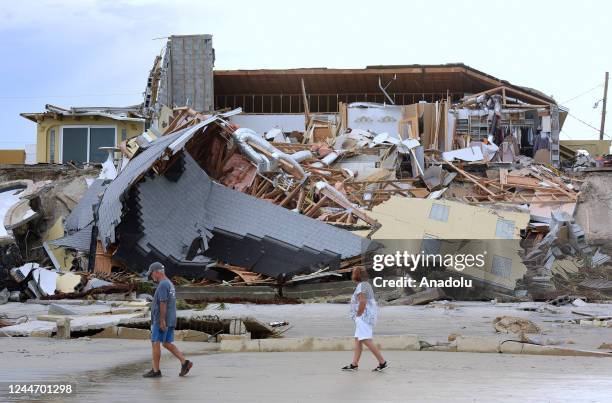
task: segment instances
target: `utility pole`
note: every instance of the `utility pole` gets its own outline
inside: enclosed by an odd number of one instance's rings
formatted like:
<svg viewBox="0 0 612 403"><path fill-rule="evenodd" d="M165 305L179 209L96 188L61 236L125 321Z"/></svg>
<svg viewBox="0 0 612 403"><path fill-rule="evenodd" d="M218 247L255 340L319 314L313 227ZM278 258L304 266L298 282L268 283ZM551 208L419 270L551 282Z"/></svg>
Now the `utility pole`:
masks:
<svg viewBox="0 0 612 403"><path fill-rule="evenodd" d="M604 94L603 99L602 113L601 118L600 135L599 140L603 140L604 135L606 111L607 96L609 72L605 72Z"/></svg>

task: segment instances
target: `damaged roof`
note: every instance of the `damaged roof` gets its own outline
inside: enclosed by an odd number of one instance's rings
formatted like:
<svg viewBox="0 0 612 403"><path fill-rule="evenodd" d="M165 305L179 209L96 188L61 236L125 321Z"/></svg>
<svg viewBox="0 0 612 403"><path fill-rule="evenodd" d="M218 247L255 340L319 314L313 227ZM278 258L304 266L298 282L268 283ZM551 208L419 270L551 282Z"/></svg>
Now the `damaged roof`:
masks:
<svg viewBox="0 0 612 403"><path fill-rule="evenodd" d="M122 204L125 194L129 189L131 185L135 183L158 161L167 160L178 151L182 149L189 140L200 130L217 120L219 116L224 117L237 112L231 111L225 114L215 115L195 125L157 139L150 144L139 154L130 160L128 164L121 170L117 176L107 187L102 197L98 211L99 238L106 250L108 245L115 242L115 228L121 222Z"/></svg>
<svg viewBox="0 0 612 403"><path fill-rule="evenodd" d="M72 107L68 109L46 103L44 112L34 113L20 113L20 116L32 121L36 122L47 117L56 118L60 116L81 117L92 116L105 117L115 120L145 123L144 117L141 112L142 110L142 105L137 105L125 107Z"/></svg>
<svg viewBox="0 0 612 403"><path fill-rule="evenodd" d="M92 234L93 228L93 222L83 228L77 231L58 239L48 241L49 244L58 247L64 247L72 249L83 252L89 252L91 247Z"/></svg>
<svg viewBox="0 0 612 403"><path fill-rule="evenodd" d="M210 123L227 124L216 115L197 125L156 140L130 161L114 180L107 186L98 209L99 238L105 248L116 243L119 248L114 256L132 268L142 270L152 261L159 260L165 264L170 274L177 274L186 270L203 270L212 259L238 265L256 272L283 278L323 265L338 265L341 259L358 256L363 252L375 247L376 243L351 233L224 186L213 181L194 159L183 147L194 136L207 136ZM167 162L165 169L156 164L163 161Z"/></svg>
<svg viewBox="0 0 612 403"><path fill-rule="evenodd" d="M380 93L379 78L391 83L387 91L391 93L447 93L476 93L504 85L526 93L531 96L539 98L542 102L556 104L553 98L539 91L513 84L461 63L451 63L438 65L403 65L369 66L363 69L319 68L240 70L214 70L214 83L215 95L262 94L301 94L300 79L304 79L305 86L309 94L361 94L365 92L373 94Z"/></svg>
<svg viewBox="0 0 612 403"><path fill-rule="evenodd" d="M99 202L102 194L107 185L107 181L103 179L96 179L89 187L77 205L68 216L66 219L64 227L67 233L71 234L84 228L93 222L94 218L93 214L94 208Z"/></svg>
<svg viewBox="0 0 612 403"><path fill-rule="evenodd" d="M195 248L200 248L203 256L241 266L253 271L276 277L293 274L322 263L326 264L359 255L373 245L371 241L252 196L228 188L211 180L206 173L189 154L183 153L173 167L163 175L146 176L137 186L130 211L136 211L136 220L142 228L137 244L143 255L159 254L170 257L179 266L192 260L194 240L202 240Z"/></svg>
<svg viewBox="0 0 612 403"><path fill-rule="evenodd" d="M106 250L109 244L115 242L115 227L120 223L122 211L122 201L124 197L124 193L128 190L130 186L144 175L158 159L162 157L164 152L172 142L182 135L182 131L177 133L163 137L155 141L141 153L134 157L107 187L102 197L98 211L98 217L99 237Z"/></svg>

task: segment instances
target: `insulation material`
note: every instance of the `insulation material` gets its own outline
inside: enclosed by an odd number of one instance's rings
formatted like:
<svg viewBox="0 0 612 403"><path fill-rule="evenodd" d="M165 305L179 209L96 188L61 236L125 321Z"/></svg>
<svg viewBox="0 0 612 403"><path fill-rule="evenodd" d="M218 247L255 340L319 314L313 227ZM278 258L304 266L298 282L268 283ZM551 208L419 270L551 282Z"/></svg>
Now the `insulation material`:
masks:
<svg viewBox="0 0 612 403"><path fill-rule="evenodd" d="M42 268L38 268L33 271L33 280L37 283L38 287L42 292L44 296L53 295L56 290L57 279L58 275L56 272Z"/></svg>
<svg viewBox="0 0 612 403"><path fill-rule="evenodd" d="M231 116L229 119L230 122L240 127L247 127L253 130L262 136L273 128L277 128L286 133L294 131L304 132L306 128L306 123L304 113L299 114L242 114Z"/></svg>
<svg viewBox="0 0 612 403"><path fill-rule="evenodd" d="M466 148L445 152L442 153L442 158L447 161L452 161L457 159L470 162L477 161L482 161L484 158L483 153L480 147L475 146L473 147Z"/></svg>
<svg viewBox="0 0 612 403"><path fill-rule="evenodd" d="M75 291L75 288L81 284L82 277L79 275L71 273L64 273L64 274L57 276L56 283L56 288L58 292L65 293L71 293Z"/></svg>

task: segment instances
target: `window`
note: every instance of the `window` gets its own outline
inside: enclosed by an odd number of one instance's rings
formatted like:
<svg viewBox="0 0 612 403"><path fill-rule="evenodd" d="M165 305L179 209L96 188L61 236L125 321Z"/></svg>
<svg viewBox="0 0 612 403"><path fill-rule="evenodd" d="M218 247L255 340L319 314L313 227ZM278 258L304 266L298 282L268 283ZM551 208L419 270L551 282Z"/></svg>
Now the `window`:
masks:
<svg viewBox="0 0 612 403"><path fill-rule="evenodd" d="M500 256L494 255L492 261L491 271L494 275L506 278L510 278L512 270L512 259Z"/></svg>
<svg viewBox="0 0 612 403"><path fill-rule="evenodd" d="M441 246L441 241L438 237L428 234L424 234L421 246L421 249L425 255L435 255L440 254Z"/></svg>
<svg viewBox="0 0 612 403"><path fill-rule="evenodd" d="M49 154L49 162L54 164L55 160L55 129L51 129L50 133L50 137L49 146L50 147Z"/></svg>
<svg viewBox="0 0 612 403"><path fill-rule="evenodd" d="M72 161L77 164L90 163L99 163L103 162L107 159L108 153L104 150L100 150L100 147L115 147L116 128L105 126L66 126L62 128L60 153L62 162Z"/></svg>
<svg viewBox="0 0 612 403"><path fill-rule="evenodd" d="M127 139L127 130L126 128L122 128L121 131L121 141L126 141Z"/></svg>
<svg viewBox="0 0 612 403"><path fill-rule="evenodd" d="M449 211L449 207L444 205L433 203L431 209L429 216L430 219L433 219L438 221L447 222L448 220Z"/></svg>
<svg viewBox="0 0 612 403"><path fill-rule="evenodd" d="M514 239L515 222L510 220L498 219L496 227L496 236L500 238L509 239Z"/></svg>
<svg viewBox="0 0 612 403"><path fill-rule="evenodd" d="M115 147L115 128L103 128L91 127L90 129L89 162L96 162L100 163L105 161L108 157L108 152L105 150L100 150L100 147Z"/></svg>

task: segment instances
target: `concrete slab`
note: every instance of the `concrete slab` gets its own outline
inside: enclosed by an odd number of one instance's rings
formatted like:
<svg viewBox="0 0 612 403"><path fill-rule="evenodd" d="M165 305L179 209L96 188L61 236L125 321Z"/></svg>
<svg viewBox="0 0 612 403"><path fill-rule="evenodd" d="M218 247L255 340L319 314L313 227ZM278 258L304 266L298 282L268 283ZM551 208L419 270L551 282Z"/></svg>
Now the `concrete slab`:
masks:
<svg viewBox="0 0 612 403"><path fill-rule="evenodd" d="M102 329L124 323L128 323L134 319L142 318L142 314L137 313L135 314L101 315L87 316L67 316L72 319L70 326L72 332L85 331L89 330ZM0 335L9 336L30 336L34 332L44 332L49 336L57 331L57 326L52 316L46 315L40 315L44 320L35 320L16 325L0 328Z"/></svg>

